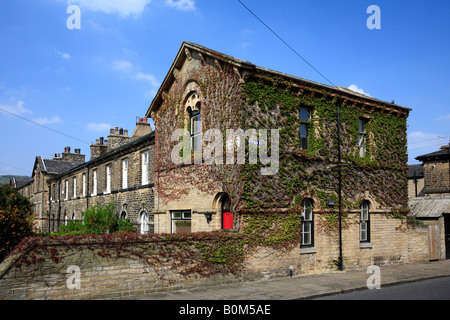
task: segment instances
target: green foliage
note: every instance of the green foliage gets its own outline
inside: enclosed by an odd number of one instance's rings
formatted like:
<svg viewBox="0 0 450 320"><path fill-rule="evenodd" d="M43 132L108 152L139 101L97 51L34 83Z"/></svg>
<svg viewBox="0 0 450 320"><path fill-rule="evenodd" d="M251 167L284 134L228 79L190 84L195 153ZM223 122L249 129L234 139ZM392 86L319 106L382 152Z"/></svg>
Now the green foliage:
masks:
<svg viewBox="0 0 450 320"><path fill-rule="evenodd" d="M119 219L115 218L114 209L114 204L109 204L105 206L98 204L90 208L83 212L83 222L79 221L71 221L60 227L59 235L72 235L95 234L108 234L116 232L134 232L135 229L130 221L128 220Z"/></svg>
<svg viewBox="0 0 450 320"><path fill-rule="evenodd" d="M8 185L4 185L0 187L0 263L22 239L33 234L34 216L32 213L32 205L29 201L14 190Z"/></svg>

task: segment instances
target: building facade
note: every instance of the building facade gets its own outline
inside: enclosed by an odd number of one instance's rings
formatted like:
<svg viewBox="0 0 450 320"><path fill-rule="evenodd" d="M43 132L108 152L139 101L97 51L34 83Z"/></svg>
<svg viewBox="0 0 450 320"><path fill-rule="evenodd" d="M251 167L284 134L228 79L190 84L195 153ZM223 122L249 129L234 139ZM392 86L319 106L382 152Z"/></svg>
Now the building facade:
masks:
<svg viewBox="0 0 450 320"><path fill-rule="evenodd" d="M326 270L336 261L341 250L347 265L369 265L374 263L405 261L408 255L408 237L398 230L406 227L406 221L389 217L404 217L407 207L407 183L406 122L410 109L362 95L340 87L331 87L263 68L186 41L181 47L166 77L146 115L155 121L155 232L191 232L230 229L242 231L253 217L275 212L281 215L298 209L302 211L300 262L304 269ZM339 199L341 197L343 228L337 229L336 221ZM336 241L338 230L342 233L342 241ZM337 129L338 109L340 118L339 135ZM187 140L190 147L185 149Z"/></svg>

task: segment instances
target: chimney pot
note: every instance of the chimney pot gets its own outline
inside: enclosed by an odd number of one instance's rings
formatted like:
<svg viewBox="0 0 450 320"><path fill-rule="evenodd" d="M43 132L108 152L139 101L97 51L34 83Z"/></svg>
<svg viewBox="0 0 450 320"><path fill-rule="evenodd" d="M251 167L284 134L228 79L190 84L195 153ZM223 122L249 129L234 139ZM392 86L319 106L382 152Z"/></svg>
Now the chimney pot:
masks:
<svg viewBox="0 0 450 320"><path fill-rule="evenodd" d="M98 146L99 143L99 139L96 139L96 143Z"/></svg>
<svg viewBox="0 0 450 320"><path fill-rule="evenodd" d="M66 152L70 153L71 151L71 147L67 147L67 148L68 151Z"/></svg>
<svg viewBox="0 0 450 320"><path fill-rule="evenodd" d="M119 134L122 135L123 135L123 128L120 128L119 130Z"/></svg>
<svg viewBox="0 0 450 320"><path fill-rule="evenodd" d="M115 134L118 134L118 127L115 127Z"/></svg>
<svg viewBox="0 0 450 320"><path fill-rule="evenodd" d="M100 137L100 145L103 145L104 143L104 137Z"/></svg>
<svg viewBox="0 0 450 320"><path fill-rule="evenodd" d="M146 122L147 124L147 118L145 117L143 119L145 124Z"/></svg>
<svg viewBox="0 0 450 320"><path fill-rule="evenodd" d="M142 123L144 121L143 118L139 118L139 122Z"/></svg>

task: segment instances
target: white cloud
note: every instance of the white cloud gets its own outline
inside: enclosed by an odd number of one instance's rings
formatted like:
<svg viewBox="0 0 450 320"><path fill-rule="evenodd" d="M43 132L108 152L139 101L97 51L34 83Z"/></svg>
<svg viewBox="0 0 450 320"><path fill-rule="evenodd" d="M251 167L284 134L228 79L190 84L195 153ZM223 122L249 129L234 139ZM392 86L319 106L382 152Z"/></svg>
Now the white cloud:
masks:
<svg viewBox="0 0 450 320"><path fill-rule="evenodd" d="M89 123L87 126L87 130L90 131L100 132L109 131L112 127L110 124L106 123Z"/></svg>
<svg viewBox="0 0 450 320"><path fill-rule="evenodd" d="M127 74L132 79L148 81L150 82L152 86L156 87L160 86L154 75L146 73L139 71L139 67L135 67L132 63L126 60L117 60L113 62L113 69L120 72Z"/></svg>
<svg viewBox="0 0 450 320"><path fill-rule="evenodd" d="M166 0L166 5L168 5L170 7L175 8L179 10L186 11L195 11L196 9L194 0L177 0L179 1L173 0Z"/></svg>
<svg viewBox="0 0 450 320"><path fill-rule="evenodd" d="M450 120L450 112L449 114L443 115L441 115L437 118L435 119L438 121Z"/></svg>
<svg viewBox="0 0 450 320"><path fill-rule="evenodd" d="M123 72L129 72L133 70L134 68L131 62L124 60L113 61L113 69L116 70Z"/></svg>
<svg viewBox="0 0 450 320"><path fill-rule="evenodd" d="M154 76L150 74L147 74L140 72L135 75L135 77L136 79L141 80L145 80L150 82L153 86L158 87L159 85L159 84Z"/></svg>
<svg viewBox="0 0 450 320"><path fill-rule="evenodd" d="M7 112L19 115L27 113L32 113L32 111L25 108L24 105L25 104L23 101L19 101L15 104L17 105L6 105L0 104L0 108L6 111Z"/></svg>
<svg viewBox="0 0 450 320"><path fill-rule="evenodd" d="M59 50L56 50L56 53L64 59L66 59L67 60L71 58L70 54L68 53L64 53Z"/></svg>
<svg viewBox="0 0 450 320"><path fill-rule="evenodd" d="M353 84L348 87L348 89L349 89L356 92L370 97L371 95L363 90L364 89L358 88L358 86L354 84Z"/></svg>
<svg viewBox="0 0 450 320"><path fill-rule="evenodd" d="M40 117L32 120L36 123L42 125L46 125L56 123L61 123L62 121L62 119L58 116L53 116L52 118Z"/></svg>
<svg viewBox="0 0 450 320"><path fill-rule="evenodd" d="M140 16L144 10L147 5L152 1L150 0L69 0L68 3L73 4L77 4L81 6L81 10L85 9L98 12L102 12L108 14L117 14L123 18L127 18L132 15L136 17Z"/></svg>

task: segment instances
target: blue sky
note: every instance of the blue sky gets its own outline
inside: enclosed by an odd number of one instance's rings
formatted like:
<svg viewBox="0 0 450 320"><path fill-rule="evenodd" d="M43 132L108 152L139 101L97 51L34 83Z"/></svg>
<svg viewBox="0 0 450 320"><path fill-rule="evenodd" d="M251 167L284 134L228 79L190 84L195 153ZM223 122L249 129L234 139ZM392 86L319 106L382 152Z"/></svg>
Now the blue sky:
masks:
<svg viewBox="0 0 450 320"><path fill-rule="evenodd" d="M236 0L4 0L0 12L0 108L65 134L59 134L4 112L0 111L1 145L0 174L30 175L36 154L50 159L56 153L62 153L65 147L80 148L89 160L89 143L108 135L109 129L116 126L133 131L136 119L144 115L183 41L190 41L264 67L322 83L328 83L280 41ZM413 109L408 120L409 163L416 163L415 156L435 151L450 140L450 22L450 2L446 0L432 1L338 0L293 1L242 0L246 5L290 45L336 85L362 91L371 96ZM381 10L381 29L370 30L365 23L371 15L366 12L369 5L377 5ZM72 30L67 27L69 5L76 5L80 8L81 28Z"/></svg>

